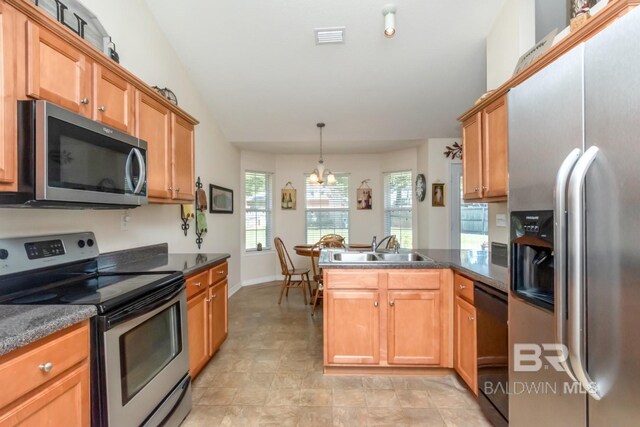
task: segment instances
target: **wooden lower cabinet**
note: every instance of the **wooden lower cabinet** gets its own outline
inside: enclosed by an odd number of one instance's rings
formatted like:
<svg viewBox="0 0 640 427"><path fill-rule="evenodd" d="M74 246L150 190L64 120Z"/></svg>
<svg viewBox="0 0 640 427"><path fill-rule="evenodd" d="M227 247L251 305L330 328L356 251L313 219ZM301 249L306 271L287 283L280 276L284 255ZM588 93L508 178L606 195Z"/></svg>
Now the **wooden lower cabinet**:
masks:
<svg viewBox="0 0 640 427"><path fill-rule="evenodd" d="M477 347L476 324L476 311L474 306L457 295L455 298L454 319L454 368L460 376L470 388L473 393L477 395Z"/></svg>
<svg viewBox="0 0 640 427"><path fill-rule="evenodd" d="M227 263L225 262L212 267L206 271L187 277L188 336L189 340L190 364L190 376L194 379L219 349L228 336L228 283L226 275L227 269ZM224 277L217 272L224 271ZM211 279L218 279L213 283Z"/></svg>
<svg viewBox="0 0 640 427"><path fill-rule="evenodd" d="M324 363L326 367L338 366L419 367L452 367L450 349L451 341L449 332L452 300L451 271L445 269L437 271L429 270L363 270L360 275L358 270L325 270L324 339L325 354ZM349 290L349 276L354 279ZM337 280L331 281L334 274Z"/></svg>
<svg viewBox="0 0 640 427"><path fill-rule="evenodd" d="M420 365L440 365L441 344L440 311L440 291L389 291L388 296L388 363L393 364Z"/></svg>
<svg viewBox="0 0 640 427"><path fill-rule="evenodd" d="M378 364L380 360L380 296L378 291L326 291L325 302L327 323L328 327L325 331L326 337L326 363L335 364Z"/></svg>
<svg viewBox="0 0 640 427"><path fill-rule="evenodd" d="M85 321L0 357L0 375L3 384L12 384L9 388L3 390L0 406L0 427L21 425L37 427L48 425L61 425L74 427L89 426L91 417L89 347L89 321ZM48 371L43 367L50 363Z"/></svg>

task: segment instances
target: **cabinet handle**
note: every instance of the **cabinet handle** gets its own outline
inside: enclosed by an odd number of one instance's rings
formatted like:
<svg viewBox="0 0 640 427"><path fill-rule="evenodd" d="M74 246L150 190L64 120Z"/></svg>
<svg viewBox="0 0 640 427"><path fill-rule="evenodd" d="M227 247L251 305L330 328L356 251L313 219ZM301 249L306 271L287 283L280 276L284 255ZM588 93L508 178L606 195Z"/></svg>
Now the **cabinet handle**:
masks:
<svg viewBox="0 0 640 427"><path fill-rule="evenodd" d="M89 99L85 97L80 100L81 105L82 104L85 105L89 104Z"/></svg>
<svg viewBox="0 0 640 427"><path fill-rule="evenodd" d="M219 270L218 273L220 274L224 274L224 270Z"/></svg>
<svg viewBox="0 0 640 427"><path fill-rule="evenodd" d="M475 318L474 316L468 316L468 320L472 321L476 319Z"/></svg>
<svg viewBox="0 0 640 427"><path fill-rule="evenodd" d="M207 303L212 301L212 298L207 298L206 297L205 302L207 302Z"/></svg>
<svg viewBox="0 0 640 427"><path fill-rule="evenodd" d="M461 284L459 285L460 289L466 289L466 285Z"/></svg>
<svg viewBox="0 0 640 427"><path fill-rule="evenodd" d="M49 373L52 369L53 368L53 364L50 362L46 362L48 363L41 364L40 363L39 368L42 372L46 373Z"/></svg>
<svg viewBox="0 0 640 427"><path fill-rule="evenodd" d="M378 307L379 304L378 301L374 301L374 307Z"/></svg>
<svg viewBox="0 0 640 427"><path fill-rule="evenodd" d="M194 286L201 287L201 282L198 282L194 284L196 285Z"/></svg>
<svg viewBox="0 0 640 427"><path fill-rule="evenodd" d="M168 191L173 191L173 187L169 186L171 187L168 187Z"/></svg>
<svg viewBox="0 0 640 427"><path fill-rule="evenodd" d="M100 106L98 109L99 111L104 112L106 111L106 107L104 106Z"/></svg>
<svg viewBox="0 0 640 427"><path fill-rule="evenodd" d="M395 305L395 301L394 300L390 300L392 301L389 301L389 305L393 307Z"/></svg>
<svg viewBox="0 0 640 427"><path fill-rule="evenodd" d="M217 298L217 294L214 294L212 298L213 299Z"/></svg>
<svg viewBox="0 0 640 427"><path fill-rule="evenodd" d="M180 192L180 188L176 188L175 190L176 192Z"/></svg>
<svg viewBox="0 0 640 427"><path fill-rule="evenodd" d="M480 191L479 187L477 187L474 189L474 193L475 191L476 193Z"/></svg>
<svg viewBox="0 0 640 427"><path fill-rule="evenodd" d="M486 186L482 186L482 188L484 191L488 190L488 187Z"/></svg>

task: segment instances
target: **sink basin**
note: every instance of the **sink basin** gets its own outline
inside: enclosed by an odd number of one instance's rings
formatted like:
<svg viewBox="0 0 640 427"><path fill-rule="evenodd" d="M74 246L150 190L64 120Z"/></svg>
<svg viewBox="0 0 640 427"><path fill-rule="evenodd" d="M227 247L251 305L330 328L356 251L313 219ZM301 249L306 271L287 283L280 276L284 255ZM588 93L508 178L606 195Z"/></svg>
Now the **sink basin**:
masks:
<svg viewBox="0 0 640 427"><path fill-rule="evenodd" d="M422 255L415 253L381 253L377 255L381 261L392 262L405 262L428 261L433 261L429 258L423 257Z"/></svg>
<svg viewBox="0 0 640 427"><path fill-rule="evenodd" d="M378 257L372 253L355 253L342 252L338 253L334 253L332 261L345 262L366 262L377 261Z"/></svg>

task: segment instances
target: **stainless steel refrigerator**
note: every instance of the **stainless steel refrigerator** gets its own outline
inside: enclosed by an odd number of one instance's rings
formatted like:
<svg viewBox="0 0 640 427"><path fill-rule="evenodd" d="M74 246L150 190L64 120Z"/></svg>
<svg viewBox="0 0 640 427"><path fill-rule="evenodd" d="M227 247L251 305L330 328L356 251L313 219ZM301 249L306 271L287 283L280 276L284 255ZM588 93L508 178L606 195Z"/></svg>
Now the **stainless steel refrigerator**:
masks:
<svg viewBox="0 0 640 427"><path fill-rule="evenodd" d="M509 92L509 210L511 214L511 249L509 311L509 413L511 426L640 426L640 7L625 15L593 38L575 48Z"/></svg>

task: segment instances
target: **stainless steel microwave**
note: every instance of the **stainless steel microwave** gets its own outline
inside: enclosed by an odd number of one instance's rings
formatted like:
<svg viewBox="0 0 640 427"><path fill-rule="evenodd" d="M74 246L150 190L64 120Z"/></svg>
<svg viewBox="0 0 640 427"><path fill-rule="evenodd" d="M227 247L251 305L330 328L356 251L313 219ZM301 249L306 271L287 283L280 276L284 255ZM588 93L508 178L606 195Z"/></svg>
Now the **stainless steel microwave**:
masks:
<svg viewBox="0 0 640 427"><path fill-rule="evenodd" d="M146 171L147 146L146 142L45 101L18 101L18 191L13 193L0 192L0 205L15 207L106 208L127 208L147 204Z"/></svg>

